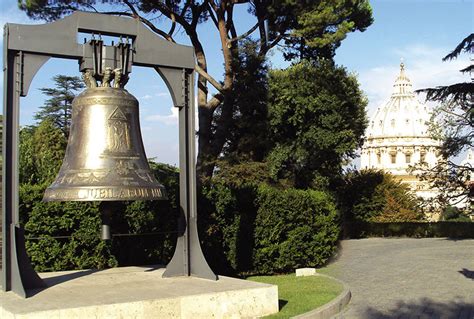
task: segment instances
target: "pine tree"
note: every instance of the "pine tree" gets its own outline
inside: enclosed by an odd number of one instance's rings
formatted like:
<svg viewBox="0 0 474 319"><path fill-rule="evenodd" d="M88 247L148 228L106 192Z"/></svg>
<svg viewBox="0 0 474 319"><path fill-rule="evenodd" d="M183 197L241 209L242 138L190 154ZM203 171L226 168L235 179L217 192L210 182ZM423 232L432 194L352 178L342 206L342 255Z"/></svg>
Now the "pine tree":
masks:
<svg viewBox="0 0 474 319"><path fill-rule="evenodd" d="M467 210L473 212L472 203L474 195L474 166L457 164L453 159L457 156L474 147L474 99L474 80L472 77L470 81L424 89L416 91L426 93L426 100L440 103L434 110L431 131L434 136L442 141L440 152L442 159L433 169L424 168L421 178L430 181L432 187L440 191L437 204L442 206L466 203ZM470 34L450 53L444 57L443 61L455 59L462 53L474 53L474 34ZM474 63L459 71L466 74L474 72Z"/></svg>
<svg viewBox="0 0 474 319"><path fill-rule="evenodd" d="M69 136L69 131L71 120L72 102L76 95L78 90L84 88L84 85L79 77L73 76L58 75L52 78L56 86L53 88L42 88L40 89L42 93L49 97L49 98L35 115L35 119L39 122L46 120L51 121L55 127L60 129L66 138Z"/></svg>

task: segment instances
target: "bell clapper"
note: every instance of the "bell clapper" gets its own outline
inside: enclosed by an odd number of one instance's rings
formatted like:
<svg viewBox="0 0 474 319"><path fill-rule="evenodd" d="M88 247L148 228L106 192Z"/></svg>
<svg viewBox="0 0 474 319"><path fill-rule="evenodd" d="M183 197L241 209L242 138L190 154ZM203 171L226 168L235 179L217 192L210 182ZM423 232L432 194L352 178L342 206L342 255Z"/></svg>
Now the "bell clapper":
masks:
<svg viewBox="0 0 474 319"><path fill-rule="evenodd" d="M111 240L112 236L111 237L110 227L112 216L114 210L117 206L114 202L106 201L102 201L99 206L99 208L101 215L102 226L101 227L101 239L104 240Z"/></svg>

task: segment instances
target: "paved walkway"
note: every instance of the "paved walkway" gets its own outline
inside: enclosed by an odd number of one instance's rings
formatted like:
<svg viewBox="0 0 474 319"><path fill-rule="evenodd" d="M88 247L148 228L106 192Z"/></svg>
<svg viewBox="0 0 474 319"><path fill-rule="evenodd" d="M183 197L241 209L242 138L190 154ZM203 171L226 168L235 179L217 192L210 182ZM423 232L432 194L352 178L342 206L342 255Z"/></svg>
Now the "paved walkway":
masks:
<svg viewBox="0 0 474 319"><path fill-rule="evenodd" d="M474 319L474 240L453 240L440 238L426 239L388 239L372 238L368 239L342 241L342 248L339 258L328 267L329 273L346 282L349 286L352 293L352 299L347 309L343 314L335 317L339 319L424 318Z"/></svg>

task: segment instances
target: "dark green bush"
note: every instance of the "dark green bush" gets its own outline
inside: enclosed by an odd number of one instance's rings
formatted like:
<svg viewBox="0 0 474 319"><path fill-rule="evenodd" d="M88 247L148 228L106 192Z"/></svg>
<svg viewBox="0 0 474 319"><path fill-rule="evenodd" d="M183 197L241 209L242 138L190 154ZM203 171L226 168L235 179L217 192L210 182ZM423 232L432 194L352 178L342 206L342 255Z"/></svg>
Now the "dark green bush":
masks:
<svg viewBox="0 0 474 319"><path fill-rule="evenodd" d="M109 245L99 239L100 219L97 203L71 202L55 202L45 203L41 201L44 191L47 186L46 184L37 185L23 184L20 188L20 215L24 226L27 239L26 244L27 252L36 271L56 271L60 270L94 268L100 269L117 265L116 259L111 254Z"/></svg>
<svg viewBox="0 0 474 319"><path fill-rule="evenodd" d="M381 223L359 222L353 222L347 225L347 237L352 238L383 237L401 237L424 238L442 237L455 238L474 238L474 223L470 222L465 222L442 221L429 223L428 222L396 223Z"/></svg>
<svg viewBox="0 0 474 319"><path fill-rule="evenodd" d="M291 271L300 267L313 267L322 265L334 253L339 233L338 218L336 209L331 197L322 191L289 189L282 190L263 184L259 187L257 201L258 209L255 224L255 241L253 265L256 272L266 274Z"/></svg>
<svg viewBox="0 0 474 319"><path fill-rule="evenodd" d="M164 185L169 199L165 201L137 201L124 203L124 207L121 214L116 215L112 223L112 230L113 234L112 247L112 253L117 258L119 265L167 264L172 256L176 242L179 213L178 209L179 205L179 172L177 168L166 164L150 162L150 167L158 181Z"/></svg>
<svg viewBox="0 0 474 319"><path fill-rule="evenodd" d="M468 216L468 215L458 208L453 206L448 206L443 209L443 210L441 214L441 218L439 218L443 221L460 222L471 222L471 220Z"/></svg>
<svg viewBox="0 0 474 319"><path fill-rule="evenodd" d="M215 181L215 183L207 185L201 200L199 220L204 252L211 267L220 274L235 275L239 273L248 272L252 272L252 260L254 229L254 223L256 212L255 202L256 194L256 187L251 185L235 185L231 186L220 181Z"/></svg>
<svg viewBox="0 0 474 319"><path fill-rule="evenodd" d="M424 217L422 212L418 206L420 204L412 193L407 185L402 183L391 174L381 171L371 170L350 171L345 175L343 184L337 191L339 203L344 214L344 222L357 221L364 222L411 222L422 221Z"/></svg>
<svg viewBox="0 0 474 319"><path fill-rule="evenodd" d="M109 243L99 239L101 220L97 202L55 202L45 203L41 201L44 191L48 184L40 184L36 185L24 184L20 185L20 222L25 228L27 252L36 271L52 271L91 268L100 269L119 265L166 264L172 256L177 238L179 174L176 168L168 165L152 163L151 167L156 177L167 189L169 201L139 201L123 203L112 219L111 227L113 238Z"/></svg>

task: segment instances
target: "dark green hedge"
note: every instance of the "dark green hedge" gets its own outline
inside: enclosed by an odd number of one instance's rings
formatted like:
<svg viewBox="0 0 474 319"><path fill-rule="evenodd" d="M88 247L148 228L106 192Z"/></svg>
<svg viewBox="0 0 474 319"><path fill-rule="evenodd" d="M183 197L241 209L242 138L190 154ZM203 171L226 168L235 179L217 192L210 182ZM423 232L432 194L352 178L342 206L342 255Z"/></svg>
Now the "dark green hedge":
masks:
<svg viewBox="0 0 474 319"><path fill-rule="evenodd" d="M332 197L323 192L310 190L280 189L263 183L258 186L246 184L240 186L217 183L209 187L206 194L210 211L204 225L201 239L204 243L206 256L213 269L222 273L233 275L240 274L268 274L290 272L299 267L312 267L322 265L335 251L339 233L338 216Z"/></svg>
<svg viewBox="0 0 474 319"><path fill-rule="evenodd" d="M384 237L406 237L423 238L438 237L461 238L474 238L474 223L470 222L451 222L442 221L430 223L425 222L405 223L381 223L355 222L349 223L345 225L345 233L348 238Z"/></svg>
<svg viewBox="0 0 474 319"><path fill-rule="evenodd" d="M111 254L110 245L100 240L98 234L100 223L97 203L70 202L58 203L60 202L45 203L41 201L46 185L35 185L25 184L20 186L20 204L19 208L21 220L25 228L26 242L26 249L32 263L37 271L52 271L74 269L96 268L100 269L117 265L117 261Z"/></svg>
<svg viewBox="0 0 474 319"><path fill-rule="evenodd" d="M51 271L92 268L99 269L122 265L167 264L173 254L177 235L178 209L178 181L179 175L176 168L163 164L151 163L151 168L159 181L166 187L169 197L169 201L146 201L124 202L114 215L111 224L112 239L109 243L99 239L101 221L97 202L53 202L45 203L41 201L44 191L48 184L33 185L29 184L22 184L20 188L20 222L25 228L26 244L27 252L36 271Z"/></svg>
<svg viewBox="0 0 474 319"><path fill-rule="evenodd" d="M259 188L257 201L258 209L255 224L255 244L253 265L256 272L264 274L293 271L295 268L320 266L328 260L335 251L339 232L339 227L337 221L337 212L331 197L322 191L289 189L282 190L262 184Z"/></svg>
<svg viewBox="0 0 474 319"><path fill-rule="evenodd" d="M211 267L219 274L277 273L291 271L299 267L322 265L335 250L339 231L337 212L333 200L328 194L319 191L290 189L283 190L263 183L259 186L251 184L228 184L217 182L206 188L204 205L200 203L199 219L201 243ZM20 206L21 224L25 226L27 251L37 271L50 271L91 268L99 269L121 265L167 264L173 254L177 235L178 209L178 173L175 168L153 164L152 168L158 178L167 188L170 198L169 202L124 202L112 219L111 228L113 238L110 243L99 240L100 218L97 203L72 202L60 203L46 203L40 202L47 184L38 185L22 184L20 194Z"/></svg>

